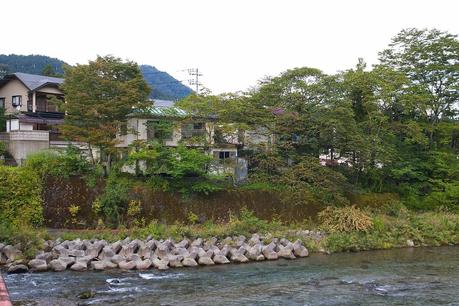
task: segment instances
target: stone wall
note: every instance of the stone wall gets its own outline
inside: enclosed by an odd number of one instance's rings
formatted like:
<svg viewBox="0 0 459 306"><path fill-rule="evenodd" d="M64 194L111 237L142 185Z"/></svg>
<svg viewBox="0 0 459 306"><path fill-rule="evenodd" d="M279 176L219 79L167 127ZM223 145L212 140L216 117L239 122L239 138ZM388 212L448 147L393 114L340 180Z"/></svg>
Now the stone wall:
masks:
<svg viewBox="0 0 459 306"><path fill-rule="evenodd" d="M147 223L154 219L167 223L173 223L177 221L186 222L190 212L196 214L201 221L209 220L220 221L228 220L230 213L238 214L243 206L255 212L256 216L263 219L279 218L286 221L300 221L316 215L319 207L304 207L282 202L278 193L274 192L257 190L243 190L239 189L217 192L208 196L196 196L189 198L185 198L179 194L160 192L147 187L137 187L130 192L129 199L140 201L142 208L142 216ZM104 182L99 182L95 188L88 187L82 179L74 177L69 179L49 178L44 189L44 211L46 226L55 228L72 227L88 227L95 226L97 219L92 210L92 203L103 190ZM80 224L72 224L69 209L72 205L81 207L77 216Z"/></svg>

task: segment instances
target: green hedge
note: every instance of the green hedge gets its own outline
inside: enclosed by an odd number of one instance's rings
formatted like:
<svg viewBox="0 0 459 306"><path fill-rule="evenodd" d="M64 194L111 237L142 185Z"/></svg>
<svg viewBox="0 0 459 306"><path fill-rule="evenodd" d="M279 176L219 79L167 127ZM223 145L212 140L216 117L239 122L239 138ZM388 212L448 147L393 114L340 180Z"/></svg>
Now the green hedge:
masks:
<svg viewBox="0 0 459 306"><path fill-rule="evenodd" d="M30 169L23 167L12 167L0 165L0 222L5 224L10 224L15 226L24 224L37 226L42 224L43 219L43 206L41 194L42 188L41 180L37 173Z"/></svg>

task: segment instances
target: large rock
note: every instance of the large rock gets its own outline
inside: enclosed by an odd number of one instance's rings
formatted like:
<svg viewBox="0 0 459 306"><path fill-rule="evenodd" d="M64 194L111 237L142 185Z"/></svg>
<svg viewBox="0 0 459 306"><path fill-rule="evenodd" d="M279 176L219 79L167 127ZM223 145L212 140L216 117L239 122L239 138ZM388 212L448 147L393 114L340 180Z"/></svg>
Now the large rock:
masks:
<svg viewBox="0 0 459 306"><path fill-rule="evenodd" d="M259 244L260 244L260 236L257 234L253 234L251 238L250 238L248 242L249 246L253 246Z"/></svg>
<svg viewBox="0 0 459 306"><path fill-rule="evenodd" d="M186 267L194 267L198 266L198 264L195 260L194 258L189 257L185 257L182 261L183 266Z"/></svg>
<svg viewBox="0 0 459 306"><path fill-rule="evenodd" d="M178 243L174 244L174 247L177 248L183 248L187 249L190 244L190 243L188 239L184 239Z"/></svg>
<svg viewBox="0 0 459 306"><path fill-rule="evenodd" d="M78 261L74 263L70 268L71 270L76 271L83 271L87 270L87 262L85 265L85 263L81 261Z"/></svg>
<svg viewBox="0 0 459 306"><path fill-rule="evenodd" d="M167 270L169 268L168 263L169 265L169 261L167 259L163 259L155 258L152 262L154 267L160 270Z"/></svg>
<svg viewBox="0 0 459 306"><path fill-rule="evenodd" d="M7 255L4 255L0 250L0 265L3 265L7 263L8 259L6 256Z"/></svg>
<svg viewBox="0 0 459 306"><path fill-rule="evenodd" d="M152 264L151 260L150 259L146 259L144 260L140 260L136 261L136 269L139 270L145 270L149 268Z"/></svg>
<svg viewBox="0 0 459 306"><path fill-rule="evenodd" d="M119 263L118 264L119 268L125 270L131 270L135 268L136 268L136 262L132 261L128 261L124 260Z"/></svg>
<svg viewBox="0 0 459 306"><path fill-rule="evenodd" d="M22 264L14 265L14 264L10 266L7 271L9 274L13 274L24 273L28 272L28 267L26 265Z"/></svg>
<svg viewBox="0 0 459 306"><path fill-rule="evenodd" d="M214 255L221 255L227 257L229 253L230 247L228 245L224 245L221 249L219 249L216 251L214 251Z"/></svg>
<svg viewBox="0 0 459 306"><path fill-rule="evenodd" d="M202 247L203 243L203 240L200 238L198 238L194 240L191 244L191 246L198 247Z"/></svg>
<svg viewBox="0 0 459 306"><path fill-rule="evenodd" d="M66 248L61 244L56 246L52 249L53 257L61 257L59 256L68 257L69 255L69 250Z"/></svg>
<svg viewBox="0 0 459 306"><path fill-rule="evenodd" d="M204 243L203 248L206 251L210 250L214 245L215 247L216 242L218 241L216 237L213 237L209 239Z"/></svg>
<svg viewBox="0 0 459 306"><path fill-rule="evenodd" d="M222 255L215 255L213 258L214 263L219 264L227 264L231 262L227 259L228 258Z"/></svg>
<svg viewBox="0 0 459 306"><path fill-rule="evenodd" d="M245 263L249 261L249 259L245 256L244 255L239 253L235 253L235 254L231 256L231 261L238 263Z"/></svg>
<svg viewBox="0 0 459 306"><path fill-rule="evenodd" d="M112 257L116 255L116 253L113 248L112 246L105 246L102 250L100 254L99 255L99 259L104 260L108 260L112 258Z"/></svg>
<svg viewBox="0 0 459 306"><path fill-rule="evenodd" d="M9 262L12 262L22 256L22 254L20 250L15 247L11 245L7 245L3 247L2 252L7 258L8 263Z"/></svg>
<svg viewBox="0 0 459 306"><path fill-rule="evenodd" d="M91 269L96 270L105 270L106 266L106 264L104 264L108 261L93 261L90 263Z"/></svg>
<svg viewBox="0 0 459 306"><path fill-rule="evenodd" d="M28 264L32 271L41 272L46 271L48 270L48 266L46 261L42 259L31 259Z"/></svg>
<svg viewBox="0 0 459 306"><path fill-rule="evenodd" d="M145 245L140 248L138 253L141 258L145 259L149 259L152 255L153 253L150 247Z"/></svg>
<svg viewBox="0 0 459 306"><path fill-rule="evenodd" d="M260 256L259 254L255 260L258 261L262 261L266 259L264 255L262 254L260 254Z"/></svg>
<svg viewBox="0 0 459 306"><path fill-rule="evenodd" d="M161 258L167 258L167 257L169 253L169 248L168 244L165 244L163 243L158 245L154 253L155 256Z"/></svg>
<svg viewBox="0 0 459 306"><path fill-rule="evenodd" d="M265 258L265 259L270 260L277 260L278 258L278 254L274 251L270 251L272 252L263 252L263 254Z"/></svg>
<svg viewBox="0 0 459 306"><path fill-rule="evenodd" d="M246 254L245 255L248 259L253 260L257 260L258 256L261 254L262 248L261 244L257 244L250 248Z"/></svg>
<svg viewBox="0 0 459 306"><path fill-rule="evenodd" d="M58 272L66 270L66 269L68 265L66 262L60 259L54 259L49 262L49 268L53 271Z"/></svg>
<svg viewBox="0 0 459 306"><path fill-rule="evenodd" d="M215 264L213 260L208 256L202 256L204 257L199 257L198 263L201 265L213 265Z"/></svg>
<svg viewBox="0 0 459 306"><path fill-rule="evenodd" d="M74 257L68 257L62 256L64 257L59 257L58 259L65 263L67 267L68 267L74 263L76 262L74 261L76 261Z"/></svg>
<svg viewBox="0 0 459 306"><path fill-rule="evenodd" d="M293 251L295 256L298 257L306 257L310 254L309 253L306 247L303 246L301 241L299 240L297 240L293 245Z"/></svg>
<svg viewBox="0 0 459 306"><path fill-rule="evenodd" d="M183 267L182 261L184 257L185 256L179 255L169 255L168 258L169 262L169 266L174 268Z"/></svg>
<svg viewBox="0 0 459 306"><path fill-rule="evenodd" d="M122 245L120 241L115 241L117 242L112 243L110 246L114 253L117 254L121 249Z"/></svg>
<svg viewBox="0 0 459 306"><path fill-rule="evenodd" d="M101 262L103 262L106 269L113 269L118 267L118 264L111 262L113 261L108 260L104 260Z"/></svg>
<svg viewBox="0 0 459 306"><path fill-rule="evenodd" d="M80 249L72 249L68 250L67 256L77 257L81 257L85 256L85 251Z"/></svg>
<svg viewBox="0 0 459 306"><path fill-rule="evenodd" d="M118 264L122 261L125 260L125 257L118 254L114 255L114 256L110 258L110 262L111 261L116 264Z"/></svg>
<svg viewBox="0 0 459 306"><path fill-rule="evenodd" d="M53 254L50 252L44 252L39 254L34 258L44 260L48 263L53 259Z"/></svg>
<svg viewBox="0 0 459 306"><path fill-rule="evenodd" d="M99 254L103 248L104 247L102 243L94 243L96 244L89 245L85 251L85 256L88 256L92 258L93 259L98 257L99 255Z"/></svg>
<svg viewBox="0 0 459 306"><path fill-rule="evenodd" d="M285 247L283 248L281 248L277 254L278 256L279 257L287 259L294 259L296 258L292 251L292 249Z"/></svg>

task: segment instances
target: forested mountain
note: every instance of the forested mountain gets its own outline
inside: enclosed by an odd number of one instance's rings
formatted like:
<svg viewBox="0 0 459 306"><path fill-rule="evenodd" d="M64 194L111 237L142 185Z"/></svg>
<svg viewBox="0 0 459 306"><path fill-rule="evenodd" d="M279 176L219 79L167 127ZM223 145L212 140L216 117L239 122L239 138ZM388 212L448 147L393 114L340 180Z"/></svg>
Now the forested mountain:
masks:
<svg viewBox="0 0 459 306"><path fill-rule="evenodd" d="M151 98L171 100L177 100L185 97L189 95L192 91L190 88L184 85L180 82L167 73L159 70L153 66L147 65L141 65L140 68L143 75L145 79L149 85L153 90L152 91Z"/></svg>
<svg viewBox="0 0 459 306"><path fill-rule="evenodd" d="M16 54L6 55L0 54L0 78L6 74L18 72L36 74L59 75L63 75L63 66L68 64L59 59L41 55L14 55ZM145 79L152 89L151 98L177 100L185 97L193 91L190 88L184 85L167 73L160 71L153 66L145 65L141 65L140 68Z"/></svg>
<svg viewBox="0 0 459 306"><path fill-rule="evenodd" d="M6 55L0 54L0 70L4 71L4 73L10 73L19 72L35 74L41 74L45 68L45 67L50 65L57 74L63 74L63 67L66 63L59 59L41 55L14 55L16 54Z"/></svg>

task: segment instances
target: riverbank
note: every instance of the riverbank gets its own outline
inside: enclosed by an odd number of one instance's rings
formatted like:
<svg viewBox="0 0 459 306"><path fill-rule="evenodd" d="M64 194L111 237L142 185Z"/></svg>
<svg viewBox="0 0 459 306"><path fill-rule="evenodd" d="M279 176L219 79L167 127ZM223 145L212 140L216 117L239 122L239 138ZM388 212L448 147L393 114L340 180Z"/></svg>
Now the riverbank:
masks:
<svg viewBox="0 0 459 306"><path fill-rule="evenodd" d="M355 220L350 223L360 227L353 228L331 215L335 223L324 222L328 220L322 215L322 225L313 224L310 220L300 224L287 224L276 221L260 220L248 211L226 223L184 224L164 225L154 221L149 226L114 230L107 229L76 231L40 231L32 230L26 233L17 232L18 238L10 237L10 245L0 245L0 261L10 272L41 271L61 271L66 269L81 270L99 270L116 268L127 269L147 269L151 267L165 269L186 266L191 266L221 264L303 257L312 252L328 253L409 247L452 245L459 244L459 215L441 212L415 213L400 209L397 213L390 214L372 213L360 215L352 211ZM339 216L344 215L343 211L338 210ZM364 223L368 228L360 229Z"/></svg>

